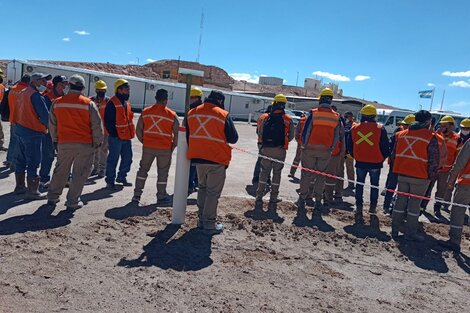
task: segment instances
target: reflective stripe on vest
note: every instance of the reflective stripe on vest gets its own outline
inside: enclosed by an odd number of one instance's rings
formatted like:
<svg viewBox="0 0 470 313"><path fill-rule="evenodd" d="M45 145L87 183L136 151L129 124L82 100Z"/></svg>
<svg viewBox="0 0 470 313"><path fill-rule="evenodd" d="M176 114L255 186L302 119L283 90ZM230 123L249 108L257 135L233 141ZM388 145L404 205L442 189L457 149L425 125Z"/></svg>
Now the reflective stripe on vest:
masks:
<svg viewBox="0 0 470 313"><path fill-rule="evenodd" d="M396 156L413 159L419 160L427 163L428 161L427 159L419 157L415 152L412 147L419 141L425 142L427 144L431 143L429 142L431 141L420 137L410 136L407 135L402 137L405 141L407 145L406 149L404 150L400 153L396 154ZM410 153L407 154L408 150Z"/></svg>
<svg viewBox="0 0 470 313"><path fill-rule="evenodd" d="M225 120L223 120L214 116L198 114L197 113L193 115L188 117L188 120L192 119L196 119L199 123L199 127L193 132L190 134L190 138L193 138L206 139L218 142L224 143L226 141L212 136L208 131L205 126L209 121L214 120L224 125L225 127ZM204 121L202 120L205 119Z"/></svg>
<svg viewBox="0 0 470 313"><path fill-rule="evenodd" d="M174 134L173 130L176 116L176 113L162 105L156 105L156 104L144 109L141 116L143 120L143 146L155 149L170 150L173 144L173 140Z"/></svg>
<svg viewBox="0 0 470 313"><path fill-rule="evenodd" d="M114 95L110 100L114 104L116 111L116 128L118 135L119 140L131 140L135 135L135 127L133 123L133 114L131 110L131 105L127 100L125 108L120 100Z"/></svg>
<svg viewBox="0 0 470 313"><path fill-rule="evenodd" d="M306 143L306 148L311 149L331 149L333 144L334 138L334 133L339 121L339 114L335 112L331 109L325 108L319 108L311 110L312 122L312 127L309 135L307 145Z"/></svg>
<svg viewBox="0 0 470 313"><path fill-rule="evenodd" d="M460 184L466 185L470 185L470 160L467 160L467 162L466 166L459 176L458 179L457 183Z"/></svg>
<svg viewBox="0 0 470 313"><path fill-rule="evenodd" d="M369 144L370 146L374 146L374 143L368 138L370 137L374 134L373 133L372 131L368 132L365 136L361 131L357 131L359 132L357 133L360 137L361 138L354 143L358 145L361 144L363 142L365 142Z"/></svg>
<svg viewBox="0 0 470 313"><path fill-rule="evenodd" d="M53 109L54 114L57 120L57 138L59 144L70 143L93 144L93 137L91 128L90 107L90 99L79 94L74 93L70 93L54 100Z"/></svg>

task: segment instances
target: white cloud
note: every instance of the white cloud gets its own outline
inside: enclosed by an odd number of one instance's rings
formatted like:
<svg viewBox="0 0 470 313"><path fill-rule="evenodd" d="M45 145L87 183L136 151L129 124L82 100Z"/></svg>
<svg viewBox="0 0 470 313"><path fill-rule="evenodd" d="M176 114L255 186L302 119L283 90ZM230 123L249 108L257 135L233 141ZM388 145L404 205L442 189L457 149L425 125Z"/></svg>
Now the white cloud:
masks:
<svg viewBox="0 0 470 313"><path fill-rule="evenodd" d="M466 81L455 81L448 85L451 87L457 87L466 88L470 88L470 83Z"/></svg>
<svg viewBox="0 0 470 313"><path fill-rule="evenodd" d="M428 83L427 86L430 87L435 87L435 84L433 83Z"/></svg>
<svg viewBox="0 0 470 313"><path fill-rule="evenodd" d="M236 80L241 81L246 81L252 83L257 83L259 82L259 78L260 76L247 73L231 73L230 76Z"/></svg>
<svg viewBox="0 0 470 313"><path fill-rule="evenodd" d="M470 70L462 72L455 72L445 71L441 74L444 76L455 77L470 77Z"/></svg>
<svg viewBox="0 0 470 313"><path fill-rule="evenodd" d="M66 37L61 40L65 42L70 42L70 38L68 37Z"/></svg>
<svg viewBox="0 0 470 313"><path fill-rule="evenodd" d="M158 60L150 59L152 58L148 58L145 60L149 63L155 62Z"/></svg>
<svg viewBox="0 0 470 313"><path fill-rule="evenodd" d="M74 33L81 36L90 35L90 33L84 30L80 30L82 31L74 31Z"/></svg>
<svg viewBox="0 0 470 313"><path fill-rule="evenodd" d="M363 81L371 79L371 77L370 76L362 75L358 75L353 79L356 81Z"/></svg>
<svg viewBox="0 0 470 313"><path fill-rule="evenodd" d="M327 72L320 71L316 71L311 74L316 75L322 77L324 77L333 81L337 81L348 82L350 81L350 78L346 76L339 74L334 74Z"/></svg>

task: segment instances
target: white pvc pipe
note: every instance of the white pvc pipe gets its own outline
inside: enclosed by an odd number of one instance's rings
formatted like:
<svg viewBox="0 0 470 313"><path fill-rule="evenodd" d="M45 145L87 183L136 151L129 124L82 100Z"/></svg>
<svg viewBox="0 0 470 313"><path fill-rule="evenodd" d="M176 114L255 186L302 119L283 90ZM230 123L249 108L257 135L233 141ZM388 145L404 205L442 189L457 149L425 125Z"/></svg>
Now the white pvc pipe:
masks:
<svg viewBox="0 0 470 313"><path fill-rule="evenodd" d="M177 151L176 167L173 202L172 224L183 224L185 220L188 192L189 172L190 166L190 162L187 158L187 149L188 147L186 137L186 127L179 127Z"/></svg>

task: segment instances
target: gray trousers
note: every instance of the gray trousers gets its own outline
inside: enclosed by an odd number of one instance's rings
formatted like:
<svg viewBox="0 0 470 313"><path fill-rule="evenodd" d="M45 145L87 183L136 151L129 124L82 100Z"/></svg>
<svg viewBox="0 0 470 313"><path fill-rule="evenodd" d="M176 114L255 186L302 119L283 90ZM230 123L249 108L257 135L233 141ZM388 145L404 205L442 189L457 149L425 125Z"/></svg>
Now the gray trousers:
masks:
<svg viewBox="0 0 470 313"><path fill-rule="evenodd" d="M420 212L420 207L421 199L398 194L392 217L392 230L399 230L404 225L405 213L406 211L406 222L405 231L407 234L412 235L416 233L418 229L418 220ZM408 177L399 175L398 178L398 191L412 194L420 196L424 196L431 180Z"/></svg>
<svg viewBox="0 0 470 313"><path fill-rule="evenodd" d="M67 205L73 206L77 204L85 183L91 173L93 161L93 157L96 149L92 148L91 145L79 144L60 144L58 147L57 159L47 196L49 200L56 200L60 197L68 179L71 171L72 177L67 195Z"/></svg>
<svg viewBox="0 0 470 313"><path fill-rule="evenodd" d="M322 172L326 172L331 156L331 150L311 150L306 149L302 150L301 159L302 167ZM300 197L305 200L309 196L309 192L310 184L313 183L314 184L313 189L315 200L320 202L322 200L324 188L324 185L326 177L322 175L318 175L309 171L303 170L301 175L300 188Z"/></svg>
<svg viewBox="0 0 470 313"><path fill-rule="evenodd" d="M458 205L458 204L469 205L470 203L470 185L465 185L457 185L455 194L453 200L454 204L451 209L450 224L450 228L449 232L450 240L454 243L460 245L461 241L462 234L465 216L467 208Z"/></svg>
<svg viewBox="0 0 470 313"><path fill-rule="evenodd" d="M216 224L218 202L224 186L226 175L226 168L224 165L214 164L196 164L196 166L199 184L199 188L197 198L198 213L199 221L198 226L199 226L205 229L214 229Z"/></svg>
<svg viewBox="0 0 470 313"><path fill-rule="evenodd" d="M300 164L301 158L301 153L302 149L301 148L301 144L299 143L297 143L296 153L292 164L297 166ZM290 175L293 176L294 176L297 170L297 167L293 166L292 166L290 170Z"/></svg>
<svg viewBox="0 0 470 313"><path fill-rule="evenodd" d="M148 176L148 173L155 159L157 164L157 199L160 200L167 196L166 190L169 170L171 165L172 157L172 150L160 150L144 147L143 146L142 157L140 163L140 167L137 173L134 192L134 196L140 196L142 195L146 180Z"/></svg>
<svg viewBox="0 0 470 313"><path fill-rule="evenodd" d="M104 172L106 168L106 164L108 153L108 136L104 134L104 139L102 145L95 151L94 156L93 169L99 172Z"/></svg>
<svg viewBox="0 0 470 313"><path fill-rule="evenodd" d="M335 197L342 197L343 189L343 181L341 180L327 177L325 184L325 197L327 201L333 201L333 193ZM344 155L340 154L336 156L332 156L328 165L326 172L335 176L342 177L341 172L341 166L344 170Z"/></svg>
<svg viewBox="0 0 470 313"><path fill-rule="evenodd" d="M2 123L0 120L0 147L3 147L4 143L4 135Z"/></svg>
<svg viewBox="0 0 470 313"><path fill-rule="evenodd" d="M281 175L284 164L282 163L276 162L263 158L261 162L261 172L258 185L257 194L257 199L261 199L263 197L266 184L272 169L273 175L271 181L271 186L270 199L276 200L279 194L280 183L281 179ZM266 147L261 149L261 154L271 158L279 160L284 162L286 157L286 150L281 147Z"/></svg>

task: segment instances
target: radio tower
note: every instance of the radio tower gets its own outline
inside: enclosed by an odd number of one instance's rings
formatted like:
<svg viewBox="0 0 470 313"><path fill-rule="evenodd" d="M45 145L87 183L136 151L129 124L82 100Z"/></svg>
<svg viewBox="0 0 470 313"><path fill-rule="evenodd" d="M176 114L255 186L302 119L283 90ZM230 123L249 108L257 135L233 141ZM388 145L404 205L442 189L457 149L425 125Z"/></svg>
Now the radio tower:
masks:
<svg viewBox="0 0 470 313"><path fill-rule="evenodd" d="M200 57L200 52L202 43L203 29L204 20L204 16L203 9L201 14L200 29L200 35L199 39L198 50L197 55L196 62L199 63Z"/></svg>

